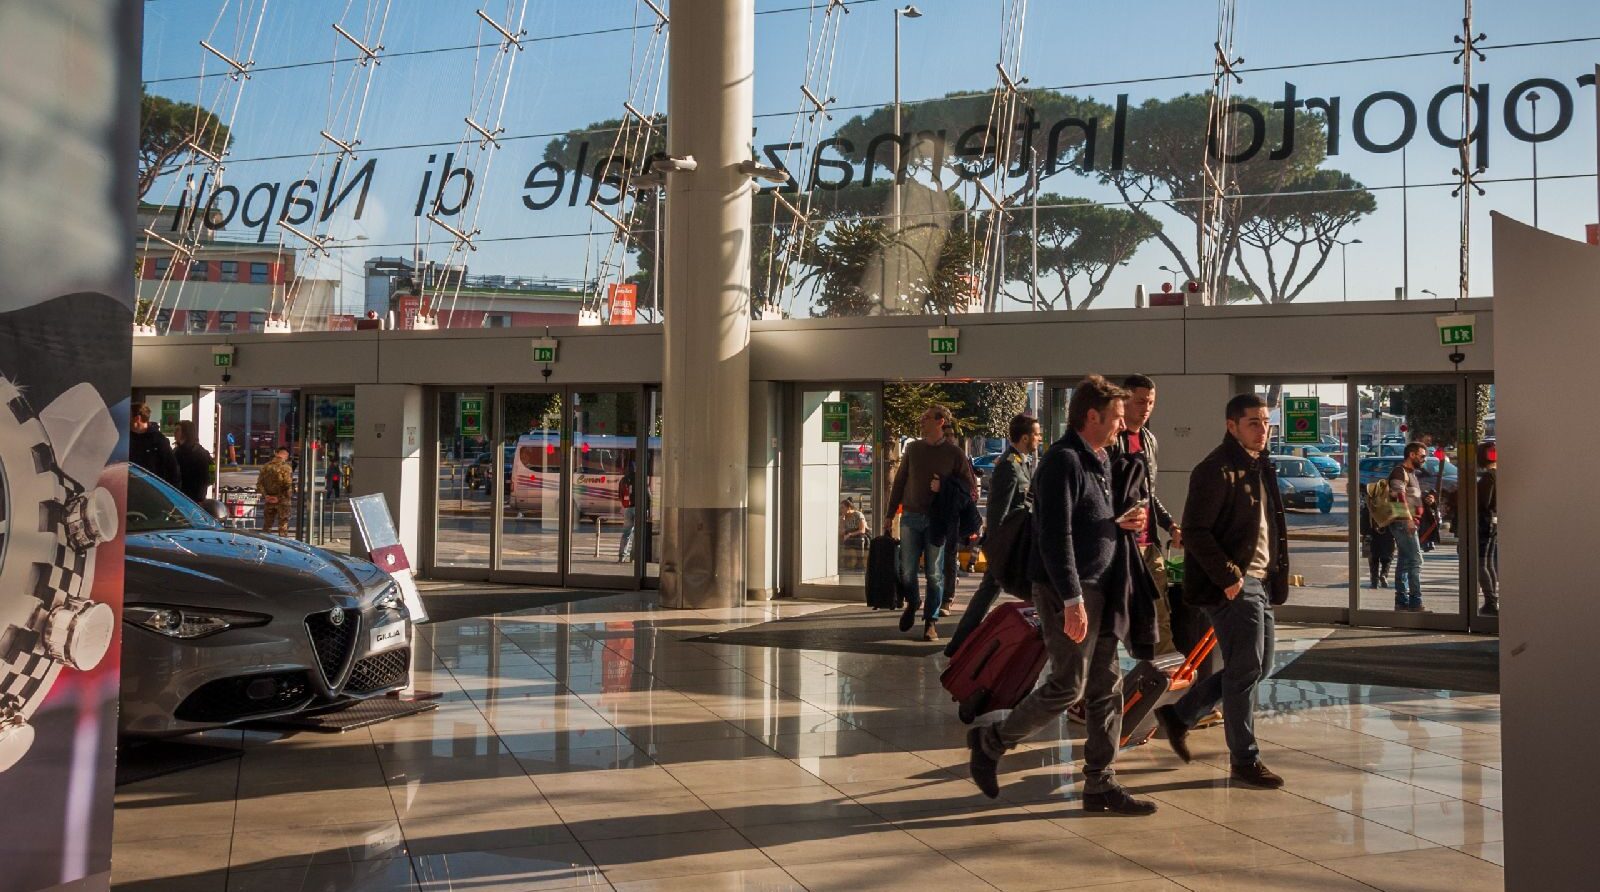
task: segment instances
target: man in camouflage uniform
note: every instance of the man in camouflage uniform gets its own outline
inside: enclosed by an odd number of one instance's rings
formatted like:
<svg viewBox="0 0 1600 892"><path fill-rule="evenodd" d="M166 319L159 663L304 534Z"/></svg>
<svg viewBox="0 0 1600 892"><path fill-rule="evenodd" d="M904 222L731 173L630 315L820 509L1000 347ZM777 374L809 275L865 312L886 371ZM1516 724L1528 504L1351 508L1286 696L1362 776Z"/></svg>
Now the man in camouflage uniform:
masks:
<svg viewBox="0 0 1600 892"><path fill-rule="evenodd" d="M282 536L288 536L288 524L292 506L293 472L289 462L289 450L281 447L274 451L274 459L262 468L255 487L262 497L262 530Z"/></svg>

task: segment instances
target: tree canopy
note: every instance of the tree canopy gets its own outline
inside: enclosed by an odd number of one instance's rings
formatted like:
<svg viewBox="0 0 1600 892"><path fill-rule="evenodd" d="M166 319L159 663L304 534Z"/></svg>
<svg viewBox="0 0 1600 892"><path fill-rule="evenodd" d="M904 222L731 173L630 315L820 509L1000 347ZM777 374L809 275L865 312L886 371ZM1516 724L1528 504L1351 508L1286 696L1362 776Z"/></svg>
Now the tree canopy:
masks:
<svg viewBox="0 0 1600 892"><path fill-rule="evenodd" d="M138 195L142 198L160 177L176 172L184 163L195 155L194 145L198 145L215 156L225 153L231 136L229 128L212 113L191 103L171 99L144 91L141 96L138 168Z"/></svg>

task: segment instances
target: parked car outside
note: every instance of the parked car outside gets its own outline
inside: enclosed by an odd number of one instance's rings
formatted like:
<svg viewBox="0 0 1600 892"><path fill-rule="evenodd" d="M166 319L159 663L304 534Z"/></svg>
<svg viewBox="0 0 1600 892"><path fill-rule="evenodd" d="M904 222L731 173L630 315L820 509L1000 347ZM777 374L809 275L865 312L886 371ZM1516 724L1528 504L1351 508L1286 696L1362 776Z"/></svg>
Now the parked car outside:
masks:
<svg viewBox="0 0 1600 892"><path fill-rule="evenodd" d="M1274 465L1281 497L1285 508L1305 508L1317 510L1324 514L1330 513L1333 506L1333 489L1321 472L1305 457L1273 455L1271 459Z"/></svg>
<svg viewBox="0 0 1600 892"><path fill-rule="evenodd" d="M170 736L372 697L404 686L409 678L411 631L409 616L394 580L371 563L285 538L226 528L200 506L139 467L130 467L127 498L124 624L119 731L127 736Z"/></svg>
<svg viewBox="0 0 1600 892"><path fill-rule="evenodd" d="M1279 441L1272 445L1270 450L1273 455L1304 458L1309 461L1323 477L1332 479L1338 477L1343 473L1340 463L1322 452L1318 447L1309 445L1292 445Z"/></svg>
<svg viewBox="0 0 1600 892"><path fill-rule="evenodd" d="M1360 485L1364 487L1374 482L1387 480L1394 467L1404 461L1402 456L1383 456L1363 459L1360 464ZM1439 460L1431 457L1425 460L1423 468L1419 472L1419 481L1423 491L1437 493L1440 488ZM1443 489L1447 498L1453 498L1458 486L1458 466L1447 461L1445 465L1443 480Z"/></svg>

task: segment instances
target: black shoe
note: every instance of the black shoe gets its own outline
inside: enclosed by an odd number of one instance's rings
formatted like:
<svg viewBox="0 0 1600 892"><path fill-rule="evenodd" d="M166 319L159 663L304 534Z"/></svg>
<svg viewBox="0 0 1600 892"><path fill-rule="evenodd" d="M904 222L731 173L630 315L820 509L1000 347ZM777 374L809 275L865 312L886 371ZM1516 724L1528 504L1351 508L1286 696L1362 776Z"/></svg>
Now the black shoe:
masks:
<svg viewBox="0 0 1600 892"><path fill-rule="evenodd" d="M1155 718L1174 753L1185 763L1192 762L1192 755L1186 741L1189 729L1178 717L1172 704L1155 709Z"/></svg>
<svg viewBox="0 0 1600 892"><path fill-rule="evenodd" d="M915 622L918 605L909 603L903 612L899 622L899 630L902 632L909 632Z"/></svg>
<svg viewBox="0 0 1600 892"><path fill-rule="evenodd" d="M1485 602L1480 609L1480 615L1489 616L1498 616L1498 601L1492 602Z"/></svg>
<svg viewBox="0 0 1600 892"><path fill-rule="evenodd" d="M1086 812L1097 813L1108 812L1125 816L1147 816L1153 814L1158 810L1154 801L1137 799L1129 795L1121 786L1102 793L1084 793L1083 798L1083 807Z"/></svg>
<svg viewBox="0 0 1600 892"><path fill-rule="evenodd" d="M1233 778L1249 785L1267 789L1277 789L1284 786L1284 781L1282 777L1274 773L1258 760L1250 766L1233 766L1231 773Z"/></svg>
<svg viewBox="0 0 1600 892"><path fill-rule="evenodd" d="M968 731L967 742L969 749L969 771L973 780L986 797L993 799L998 798L999 788L997 776L998 761L987 754L982 745L981 735L985 732L986 728L973 728Z"/></svg>
<svg viewBox="0 0 1600 892"><path fill-rule="evenodd" d="M1380 589L1389 589L1389 582L1387 574L1381 574L1378 578L1378 583L1376 587Z"/></svg>

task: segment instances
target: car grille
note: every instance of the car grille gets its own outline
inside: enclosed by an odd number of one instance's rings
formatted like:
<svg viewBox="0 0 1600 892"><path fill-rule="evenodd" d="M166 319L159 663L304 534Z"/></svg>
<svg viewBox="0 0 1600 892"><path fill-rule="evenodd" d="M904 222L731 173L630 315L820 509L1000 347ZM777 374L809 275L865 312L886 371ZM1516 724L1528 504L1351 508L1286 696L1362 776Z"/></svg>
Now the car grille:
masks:
<svg viewBox="0 0 1600 892"><path fill-rule="evenodd" d="M302 708L310 702L313 697L306 672L294 671L220 679L203 685L188 696L174 712L179 721L202 723L222 723Z"/></svg>
<svg viewBox="0 0 1600 892"><path fill-rule="evenodd" d="M409 671L410 653L409 648L399 648L383 653L373 655L356 662L352 668L349 680L345 687L345 692L351 694L363 694L403 684Z"/></svg>
<svg viewBox="0 0 1600 892"><path fill-rule="evenodd" d="M360 625L359 611L344 609L342 623L335 625L326 611L307 615L305 622L324 680L330 688L338 688L354 653Z"/></svg>

